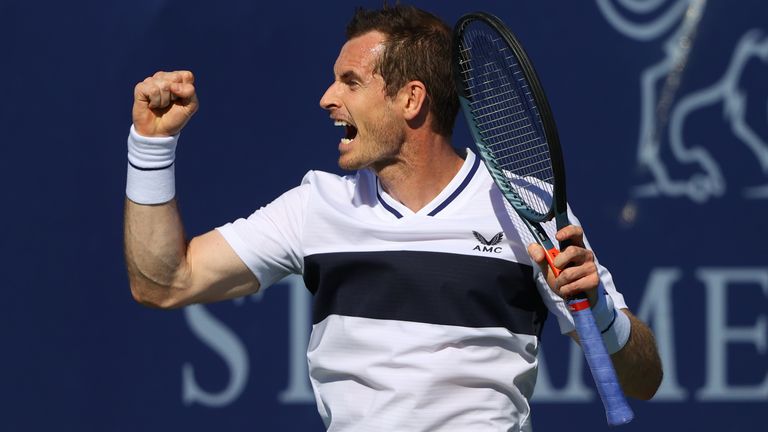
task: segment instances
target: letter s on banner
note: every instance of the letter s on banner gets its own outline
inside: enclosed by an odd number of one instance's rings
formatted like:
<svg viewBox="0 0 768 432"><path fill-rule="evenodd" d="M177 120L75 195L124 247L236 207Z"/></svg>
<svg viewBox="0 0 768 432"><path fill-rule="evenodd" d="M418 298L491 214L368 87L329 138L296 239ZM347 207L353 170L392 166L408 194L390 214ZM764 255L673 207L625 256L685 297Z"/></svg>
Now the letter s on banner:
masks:
<svg viewBox="0 0 768 432"><path fill-rule="evenodd" d="M249 369L248 353L244 346L235 333L218 320L202 305L194 305L184 308L184 314L191 331L202 341L220 356L227 366L230 379L224 390L217 393L208 392L200 387L195 379L194 368L191 363L187 362L182 366L182 400L185 405L190 405L197 403L209 407L222 407L228 405L237 399L243 391L247 381Z"/></svg>

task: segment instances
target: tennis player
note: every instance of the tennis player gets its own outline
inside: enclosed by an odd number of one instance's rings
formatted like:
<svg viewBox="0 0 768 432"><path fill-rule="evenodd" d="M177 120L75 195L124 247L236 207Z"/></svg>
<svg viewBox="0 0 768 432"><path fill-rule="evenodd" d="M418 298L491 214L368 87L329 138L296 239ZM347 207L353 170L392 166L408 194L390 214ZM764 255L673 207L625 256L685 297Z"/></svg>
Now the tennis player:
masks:
<svg viewBox="0 0 768 432"><path fill-rule="evenodd" d="M159 72L136 85L128 150L128 170L125 215L125 249L132 293L137 301L154 307L173 308L249 295L291 273L301 274L314 297L313 329L308 349L309 372L325 427L335 431L531 431L530 399L535 385L540 333L547 313L554 315L563 333L575 336L573 324L561 298L580 292L586 292L626 395L649 400L661 382L662 370L651 331L630 313L609 272L600 265L577 223L556 233L556 238L573 242L554 262L563 272L554 279L545 261L542 248L534 245L516 215L505 210L503 197L471 149L455 150L450 139L459 105L450 74L451 28L430 13L411 7L399 5L378 10L357 10L347 28L347 38L332 69L335 78L319 102L343 135L338 145L340 168L355 172L345 177L311 170L299 185L252 214L187 241L183 230L174 190L174 156L179 133L198 108L193 75L190 71Z"/></svg>

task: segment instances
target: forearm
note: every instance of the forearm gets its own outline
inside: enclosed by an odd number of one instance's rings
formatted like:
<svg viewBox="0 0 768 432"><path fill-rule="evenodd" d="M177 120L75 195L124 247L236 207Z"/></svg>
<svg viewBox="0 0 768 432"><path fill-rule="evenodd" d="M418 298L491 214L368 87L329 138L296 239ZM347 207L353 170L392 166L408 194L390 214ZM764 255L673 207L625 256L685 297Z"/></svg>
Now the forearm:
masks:
<svg viewBox="0 0 768 432"><path fill-rule="evenodd" d="M183 227L175 199L163 204L151 205L139 205L126 198L124 228L125 254L132 294L141 303L157 307L171 307L176 306L186 270L186 262L185 258L187 246Z"/></svg>
<svg viewBox="0 0 768 432"><path fill-rule="evenodd" d="M637 399L648 400L655 394L661 382L663 372L654 337L650 329L630 312L624 308L623 312L630 318L631 328L629 339L623 348L611 356L620 383L626 395Z"/></svg>
<svg viewBox="0 0 768 432"><path fill-rule="evenodd" d="M250 294L259 289L259 282L221 235L214 229L187 242L175 198L174 166L176 145L179 133L197 109L198 102L194 86L194 75L188 71L159 72L137 84L134 90L133 123L128 141L128 164L124 228L125 254L132 294L137 301L152 306L166 308L183 306L191 303L215 301Z"/></svg>
<svg viewBox="0 0 768 432"><path fill-rule="evenodd" d="M597 328L602 331L602 336L607 352L611 353L611 359L624 393L631 397L646 400L652 398L662 381L662 368L653 334L647 326L626 309L619 310L614 307L613 300L600 286L601 277L592 252L587 249L581 227L570 225L558 231L556 237L558 241L569 240L572 244L556 257L555 265L562 270L556 278L546 260L544 249L536 244L529 245L528 251L533 260L538 264L550 288L557 294L566 299L579 293L585 293L588 297ZM574 330L568 333L579 344L578 332Z"/></svg>

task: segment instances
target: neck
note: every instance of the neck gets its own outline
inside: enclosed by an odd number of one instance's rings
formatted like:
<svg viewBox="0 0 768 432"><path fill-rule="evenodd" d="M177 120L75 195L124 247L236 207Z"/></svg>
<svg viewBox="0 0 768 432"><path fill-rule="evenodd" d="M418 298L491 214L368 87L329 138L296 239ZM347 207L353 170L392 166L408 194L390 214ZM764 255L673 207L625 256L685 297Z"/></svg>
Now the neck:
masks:
<svg viewBox="0 0 768 432"><path fill-rule="evenodd" d="M403 144L401 151L397 158L384 166L380 167L373 167L383 188L389 195L403 204L411 210L417 212L435 198L450 182L461 168L464 160L454 151L449 139L441 136L431 135L429 138Z"/></svg>

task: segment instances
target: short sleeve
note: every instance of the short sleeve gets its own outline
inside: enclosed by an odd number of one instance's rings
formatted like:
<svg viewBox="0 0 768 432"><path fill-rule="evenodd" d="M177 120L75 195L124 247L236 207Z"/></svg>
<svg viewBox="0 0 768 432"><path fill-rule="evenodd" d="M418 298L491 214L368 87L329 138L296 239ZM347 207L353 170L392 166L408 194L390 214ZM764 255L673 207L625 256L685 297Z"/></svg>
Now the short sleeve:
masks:
<svg viewBox="0 0 768 432"><path fill-rule="evenodd" d="M259 209L246 218L241 218L217 228L236 253L257 278L263 289L292 273L303 273L302 235L310 189L310 185L304 182L302 185L288 191L266 206Z"/></svg>

